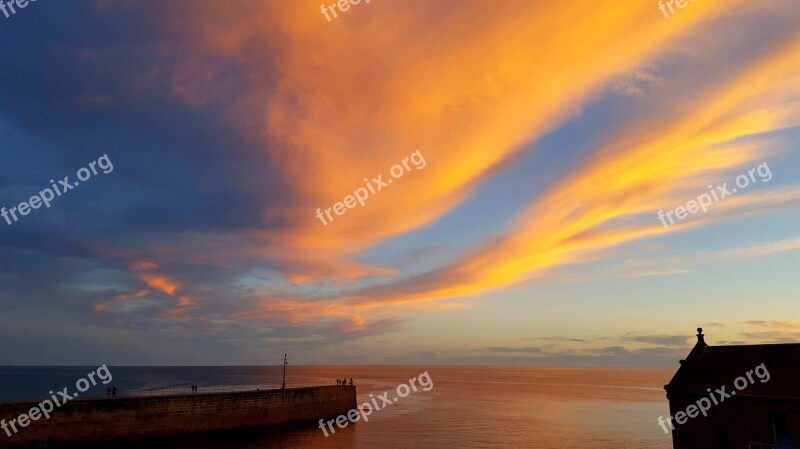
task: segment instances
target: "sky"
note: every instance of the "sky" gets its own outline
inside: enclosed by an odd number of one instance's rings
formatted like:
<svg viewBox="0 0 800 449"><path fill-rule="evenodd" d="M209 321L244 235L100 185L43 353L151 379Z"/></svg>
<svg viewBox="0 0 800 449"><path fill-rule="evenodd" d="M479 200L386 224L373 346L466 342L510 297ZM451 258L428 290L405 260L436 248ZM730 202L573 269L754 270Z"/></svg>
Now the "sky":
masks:
<svg viewBox="0 0 800 449"><path fill-rule="evenodd" d="M293 364L422 364L677 367L696 341L696 327L703 327L709 345L800 342L800 209L800 7L795 0L697 1L670 14L654 1L524 0L363 1L327 20L318 1L56 1L40 0L0 19L0 205L6 212L0 224L0 365L277 365L285 352Z"/></svg>

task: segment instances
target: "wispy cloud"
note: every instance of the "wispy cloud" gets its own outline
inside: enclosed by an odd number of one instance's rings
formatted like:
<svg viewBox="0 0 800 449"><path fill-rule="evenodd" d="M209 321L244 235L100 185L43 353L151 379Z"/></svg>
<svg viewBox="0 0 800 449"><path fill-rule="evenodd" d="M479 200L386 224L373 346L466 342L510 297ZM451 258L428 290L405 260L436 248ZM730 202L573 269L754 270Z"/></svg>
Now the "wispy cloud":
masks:
<svg viewBox="0 0 800 449"><path fill-rule="evenodd" d="M487 347L486 350L494 352L507 353L513 353L536 354L543 354L547 352L544 349L539 347Z"/></svg>
<svg viewBox="0 0 800 449"><path fill-rule="evenodd" d="M623 340L634 342L638 342L671 347L685 347L689 338L687 335L626 335Z"/></svg>
<svg viewBox="0 0 800 449"><path fill-rule="evenodd" d="M796 95L785 96L800 79L800 45L787 44L746 70L731 82L695 99L690 110L673 117L671 122L659 121L658 128L633 135L629 133L606 145L581 169L529 206L505 235L486 241L459 261L434 272L397 284L382 287L380 299L375 289L360 293L358 301L362 303L411 302L470 295L513 284L544 270L603 257L601 252L634 240L675 232L649 220L624 224L616 229L605 230L624 219L652 213L654 204L675 203L675 187L703 189L708 182L759 157L757 144L730 146L732 142L744 136L752 136L796 124L800 105Z"/></svg>
<svg viewBox="0 0 800 449"><path fill-rule="evenodd" d="M303 283L325 278L348 282L365 276L392 275L390 270L353 263L351 256L378 243L434 222L461 202L499 164L515 154L524 145L563 124L612 81L636 71L639 64L665 52L665 44L691 30L698 23L732 9L707 4L673 21L665 21L645 5L607 4L600 15L588 4L511 2L484 16L484 2L461 2L456 9L429 4L382 4L351 20L349 27L322 27L309 15L310 1L275 4L261 3L253 9L221 8L217 2L197 2L190 11L180 10L189 52L172 79L173 93L193 105L220 102L228 107L226 115L249 138L263 143L284 176L292 201L271 210L264 220L285 224L257 233L263 242L256 250L261 256L278 259L290 280ZM347 216L322 230L312 211L332 203L361 183L363 177L384 171L387 161L397 160L415 149L422 149L429 163L424 175L408 179L365 208L351 209ZM256 75L235 86L214 61L225 60L249 73L274 73L278 81L260 81ZM254 52L261 44L272 51L272 59L257 58ZM274 29L283 30L284 41L279 45L266 37ZM328 67L324 77L312 76L312 67ZM212 92L225 90L225 100L214 97ZM296 57L300 54L313 55L311 59ZM276 70L271 61L281 61Z"/></svg>
<svg viewBox="0 0 800 449"><path fill-rule="evenodd" d="M745 324L763 328L766 328L780 330L793 330L800 331L800 321L790 320L777 321L755 320L747 321L746 320Z"/></svg>

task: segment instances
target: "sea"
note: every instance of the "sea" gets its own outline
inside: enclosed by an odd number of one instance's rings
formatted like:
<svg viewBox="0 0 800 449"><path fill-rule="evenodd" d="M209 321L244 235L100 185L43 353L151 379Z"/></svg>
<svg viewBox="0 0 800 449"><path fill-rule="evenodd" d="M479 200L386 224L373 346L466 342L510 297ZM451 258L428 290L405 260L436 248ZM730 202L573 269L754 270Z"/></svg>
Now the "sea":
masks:
<svg viewBox="0 0 800 449"><path fill-rule="evenodd" d="M284 429L211 434L114 444L114 448L181 449L284 449L327 448L331 449L526 448L559 449L671 449L671 438L657 424L658 416L668 416L668 405L663 388L673 374L674 370L539 367L406 366L289 366L286 371L286 386L333 383L340 378L353 379L357 388L359 405L389 392L388 398L399 400L372 413L368 422L358 422L327 436L314 424ZM113 379L106 385L99 383L81 396L106 396L110 387L117 387L117 396L170 393L198 385L200 393L210 391L278 387L283 375L281 366L241 367L107 367ZM98 367L18 367L0 367L0 402L47 399L50 391L59 391L66 387L73 393L77 381ZM397 387L426 373L430 380L428 391L420 387L403 398L397 397Z"/></svg>

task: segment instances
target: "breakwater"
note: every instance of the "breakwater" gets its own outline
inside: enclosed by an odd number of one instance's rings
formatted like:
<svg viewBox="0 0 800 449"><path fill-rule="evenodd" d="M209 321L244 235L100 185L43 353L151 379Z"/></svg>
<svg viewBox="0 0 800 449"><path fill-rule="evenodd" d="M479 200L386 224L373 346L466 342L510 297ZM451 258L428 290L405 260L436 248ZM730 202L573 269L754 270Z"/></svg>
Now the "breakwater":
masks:
<svg viewBox="0 0 800 449"><path fill-rule="evenodd" d="M268 427L307 422L312 422L345 414L356 407L356 386L327 386L239 392L91 399L75 399L52 413L49 420L42 419L33 422L12 437L0 432L0 448L26 448L60 447L108 441L151 438L206 432ZM8 420L29 412L38 402L31 401L0 404L0 417Z"/></svg>

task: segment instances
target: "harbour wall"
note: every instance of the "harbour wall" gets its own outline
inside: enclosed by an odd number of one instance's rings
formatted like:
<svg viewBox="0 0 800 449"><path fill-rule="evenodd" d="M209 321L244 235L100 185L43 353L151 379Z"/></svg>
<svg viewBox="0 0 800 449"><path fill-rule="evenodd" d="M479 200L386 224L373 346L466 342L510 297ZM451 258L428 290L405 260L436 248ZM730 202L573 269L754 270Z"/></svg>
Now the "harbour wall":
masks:
<svg viewBox="0 0 800 449"><path fill-rule="evenodd" d="M60 447L119 440L154 438L185 434L278 426L332 418L356 408L356 386L327 386L242 392L91 399L74 399L52 412L49 420L42 417L23 428L17 427L19 432L10 437L4 431L0 431L0 448L33 448ZM28 412L39 403L31 401L0 404L0 418L8 421Z"/></svg>

